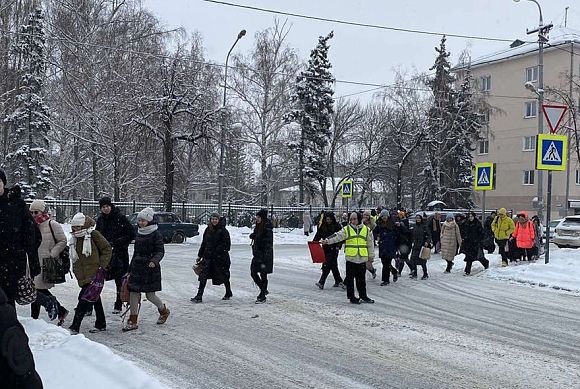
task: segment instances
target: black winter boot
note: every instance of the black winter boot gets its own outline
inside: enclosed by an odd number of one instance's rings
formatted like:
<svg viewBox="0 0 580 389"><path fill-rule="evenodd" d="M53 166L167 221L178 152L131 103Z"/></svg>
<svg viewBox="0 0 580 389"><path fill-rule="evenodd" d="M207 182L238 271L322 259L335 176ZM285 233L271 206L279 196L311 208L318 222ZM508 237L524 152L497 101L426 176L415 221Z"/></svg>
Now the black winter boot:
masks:
<svg viewBox="0 0 580 389"><path fill-rule="evenodd" d="M453 261L447 261L447 266L445 272L446 273L450 273L452 268L454 264Z"/></svg>
<svg viewBox="0 0 580 389"><path fill-rule="evenodd" d="M86 307L82 306L79 302L79 304L75 310L75 315L72 323L69 327L69 331L70 330L72 334L78 334L80 331L80 326L86 312Z"/></svg>

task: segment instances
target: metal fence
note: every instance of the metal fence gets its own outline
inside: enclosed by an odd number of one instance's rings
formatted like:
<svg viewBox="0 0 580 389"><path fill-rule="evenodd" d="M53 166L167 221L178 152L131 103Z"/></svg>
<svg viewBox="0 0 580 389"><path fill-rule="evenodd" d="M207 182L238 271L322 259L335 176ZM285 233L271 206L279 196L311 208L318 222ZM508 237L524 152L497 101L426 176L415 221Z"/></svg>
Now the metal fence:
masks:
<svg viewBox="0 0 580 389"><path fill-rule="evenodd" d="M223 204L223 210L229 224L233 226L244 226L251 227L257 211L263 208L267 208L274 227L279 227L292 229L303 227L303 214L306 210L311 216L312 220L316 221L322 210L329 210L339 213L350 211L345 207L331 209L318 206L252 206L233 204ZM80 212L95 218L100 212L98 200L66 200L44 199L52 216L58 221L62 223L68 222L76 212ZM210 215L218 209L217 204L197 204L181 202L182 203L173 203L172 211L179 216L182 221L200 224L207 224ZM114 202L115 206L125 215L130 216L146 207L150 207L157 211L161 211L165 209L162 203L132 201L130 202Z"/></svg>

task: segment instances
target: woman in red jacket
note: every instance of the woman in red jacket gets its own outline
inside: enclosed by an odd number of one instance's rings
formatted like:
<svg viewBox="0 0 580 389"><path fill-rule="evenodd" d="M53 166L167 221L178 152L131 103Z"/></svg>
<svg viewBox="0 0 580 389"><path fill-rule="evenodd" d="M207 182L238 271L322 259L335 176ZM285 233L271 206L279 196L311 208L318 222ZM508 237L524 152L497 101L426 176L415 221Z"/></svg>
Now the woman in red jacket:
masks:
<svg viewBox="0 0 580 389"><path fill-rule="evenodd" d="M515 230L512 234L512 239L516 239L516 245L519 251L518 255L517 255L520 260L534 260L536 259L533 253L536 235L536 229L533 223L528 218L528 213L525 211L521 211L517 214L518 220L515 226Z"/></svg>

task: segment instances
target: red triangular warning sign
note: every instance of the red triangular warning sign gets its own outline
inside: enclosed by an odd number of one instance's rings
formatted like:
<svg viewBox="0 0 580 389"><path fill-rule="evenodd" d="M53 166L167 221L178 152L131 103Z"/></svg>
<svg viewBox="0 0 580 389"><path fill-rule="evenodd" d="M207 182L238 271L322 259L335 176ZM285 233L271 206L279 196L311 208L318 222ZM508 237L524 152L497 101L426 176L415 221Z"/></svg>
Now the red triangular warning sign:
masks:
<svg viewBox="0 0 580 389"><path fill-rule="evenodd" d="M551 133L555 133L557 130L564 116L568 109L568 106L564 105L545 105L545 103L542 107L543 112L549 127Z"/></svg>

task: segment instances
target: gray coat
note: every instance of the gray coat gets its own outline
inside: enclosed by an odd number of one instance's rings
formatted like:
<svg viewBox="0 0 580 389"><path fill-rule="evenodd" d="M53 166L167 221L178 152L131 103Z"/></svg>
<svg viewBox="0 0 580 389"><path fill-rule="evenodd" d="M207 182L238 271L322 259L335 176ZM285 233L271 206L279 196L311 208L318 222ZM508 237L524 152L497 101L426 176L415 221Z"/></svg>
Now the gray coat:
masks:
<svg viewBox="0 0 580 389"><path fill-rule="evenodd" d="M63 251L67 244L67 240L62 227L58 222L51 220L47 220L38 225L42 238L41 244L38 249L38 256L41 269L45 258L58 258L61 252ZM42 270L41 273L34 278L34 284L37 289L51 289L55 284L46 283L43 278ZM57 242L55 243L50 227L52 227L53 232Z"/></svg>

